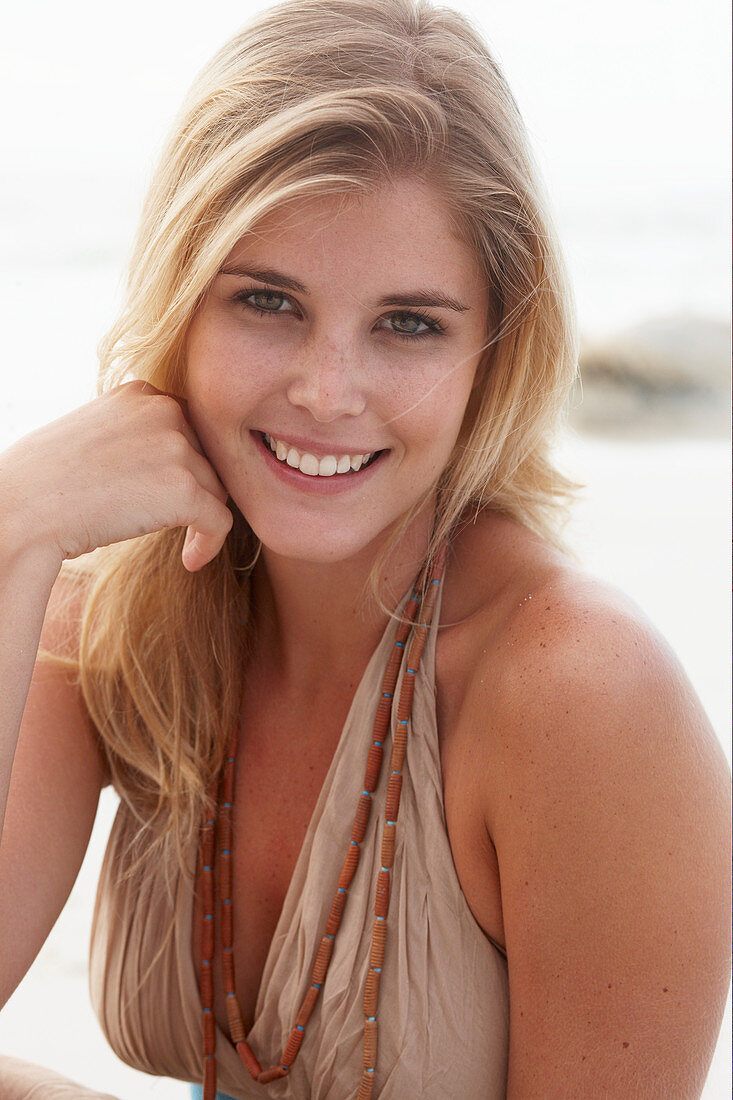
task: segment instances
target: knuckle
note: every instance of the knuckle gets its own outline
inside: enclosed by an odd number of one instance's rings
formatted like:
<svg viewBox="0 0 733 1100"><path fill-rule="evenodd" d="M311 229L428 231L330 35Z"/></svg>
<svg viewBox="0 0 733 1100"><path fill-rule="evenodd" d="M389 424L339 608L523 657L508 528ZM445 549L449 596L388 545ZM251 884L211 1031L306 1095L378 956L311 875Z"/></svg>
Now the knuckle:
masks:
<svg viewBox="0 0 733 1100"><path fill-rule="evenodd" d="M171 458L182 464L187 457L190 449L188 442L178 429L173 427L167 427L164 431L159 444L165 449L165 453Z"/></svg>
<svg viewBox="0 0 733 1100"><path fill-rule="evenodd" d="M164 395L156 395L145 400L143 415L152 418L152 423L168 437L170 442L177 440L176 446L184 445L186 441L182 432L185 422L181 410L175 400Z"/></svg>
<svg viewBox="0 0 733 1100"><path fill-rule="evenodd" d="M148 396L146 404L150 407L154 408L158 413L164 416L170 416L176 413L180 413L180 409L176 401L168 395L158 392Z"/></svg>
<svg viewBox="0 0 733 1100"><path fill-rule="evenodd" d="M138 379L132 379L119 385L109 392L112 397L117 395L130 400L137 400L139 396L158 391L151 391L150 384Z"/></svg>

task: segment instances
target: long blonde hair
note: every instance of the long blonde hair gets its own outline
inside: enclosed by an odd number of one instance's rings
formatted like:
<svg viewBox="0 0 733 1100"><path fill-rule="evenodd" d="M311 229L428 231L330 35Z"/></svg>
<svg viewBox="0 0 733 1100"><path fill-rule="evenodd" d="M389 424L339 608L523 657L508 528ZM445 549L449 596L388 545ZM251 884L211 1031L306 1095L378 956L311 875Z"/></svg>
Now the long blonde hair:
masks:
<svg viewBox="0 0 733 1100"><path fill-rule="evenodd" d="M455 451L439 482L435 544L464 517L486 507L500 510L553 541L557 533L557 516L568 486L552 468L547 450L576 368L575 329L562 265L514 99L480 35L463 15L421 0L292 0L264 13L228 42L198 77L177 119L150 188L132 258L125 309L100 346L100 390L106 390L130 377L145 379L164 390L181 393L185 382L185 341L189 322L228 253L262 216L292 198L370 190L405 173L434 182L448 201L456 231L473 247L489 287L492 310L480 374ZM182 531L163 531L103 551L91 578L81 637L79 670L86 703L106 749L115 785L138 818L147 843L182 861L197 829L207 786L220 767L225 741L240 708L248 613L247 589L238 570L253 552L251 531L238 515L223 552L201 572L190 576L180 564Z"/></svg>

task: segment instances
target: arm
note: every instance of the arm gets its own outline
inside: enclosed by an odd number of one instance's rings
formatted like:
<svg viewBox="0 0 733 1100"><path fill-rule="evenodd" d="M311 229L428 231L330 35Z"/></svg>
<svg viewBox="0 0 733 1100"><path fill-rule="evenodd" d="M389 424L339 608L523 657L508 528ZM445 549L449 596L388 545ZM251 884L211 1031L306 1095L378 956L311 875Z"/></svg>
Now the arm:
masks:
<svg viewBox="0 0 733 1100"><path fill-rule="evenodd" d="M485 820L498 857L510 984L509 1098L586 1096L684 1098L700 1095L720 1024L728 978L728 780L723 756L691 688L669 650L639 619L591 583L580 596L558 584L536 593L511 625L512 642L473 681L470 713L492 716L481 737L487 773Z"/></svg>
<svg viewBox="0 0 733 1100"><path fill-rule="evenodd" d="M98 1092L80 1085L47 1069L10 1057L0 1054L0 1081L2 1100L116 1100L111 1094Z"/></svg>
<svg viewBox="0 0 733 1100"><path fill-rule="evenodd" d="M39 637L47 650L74 653L81 606L81 593L70 594L66 578L51 592L63 560L105 545L166 528L188 526L190 532L183 551L185 566L198 569L219 552L232 521L224 488L203 454L179 401L138 383L130 383L19 441L0 457L0 883L0 1005L5 1001L25 973L55 921L74 882L87 845L105 769L80 694L63 667L41 661L33 672Z"/></svg>
<svg viewBox="0 0 733 1100"><path fill-rule="evenodd" d="M3 686L0 695L0 730L4 731L0 739L0 826L4 820L14 754L48 600L60 566L60 561L29 549L19 535L15 524L10 522L12 504L5 509L0 505L0 545L0 656Z"/></svg>
<svg viewBox="0 0 733 1100"><path fill-rule="evenodd" d="M77 686L64 667L42 660L32 669L37 639L21 647L14 636L8 648L18 661L7 676L8 687L15 687L33 672L27 698L18 698L22 714L12 766L0 851L0 941L3 945L0 973L0 1004L4 1004L33 961L65 903L76 878L88 844L105 773L103 757L92 730ZM74 656L82 594L72 580L61 578L53 588L41 635L42 646L51 652ZM17 581L29 607L42 619L47 596L32 568L21 571L6 570L6 577Z"/></svg>

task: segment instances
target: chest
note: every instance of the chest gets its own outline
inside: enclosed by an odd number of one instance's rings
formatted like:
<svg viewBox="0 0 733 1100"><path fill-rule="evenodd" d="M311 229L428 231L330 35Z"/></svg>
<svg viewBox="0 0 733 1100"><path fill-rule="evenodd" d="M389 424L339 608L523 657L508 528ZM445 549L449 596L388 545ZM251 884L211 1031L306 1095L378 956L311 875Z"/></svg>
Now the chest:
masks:
<svg viewBox="0 0 733 1100"><path fill-rule="evenodd" d="M251 695L242 712L240 741L236 757L232 831L232 860L233 950L235 963L236 989L245 1027L248 1031L254 1020L258 993L270 947L299 855L345 721L352 692L325 701L313 711L310 706L288 706L286 700L266 701ZM221 943L217 932L215 955L215 1013L220 1026L226 1031L227 1012L222 984ZM198 967L201 956L203 916L200 888L195 894L193 918L193 953ZM215 904L218 913L220 899L216 882Z"/></svg>
<svg viewBox="0 0 733 1100"><path fill-rule="evenodd" d="M341 734L353 693L352 689L312 710L307 706L294 722L291 707L249 698L242 722L243 733L237 753L233 819L233 941L237 994L246 1031L254 1022L263 973L296 864ZM487 934L501 942L500 903L498 891L498 867L495 872L481 845L483 831L471 794L476 767L457 732L460 716L458 695L447 686L438 707L439 738L447 829L458 881L474 916ZM203 914L198 890L194 901L193 951L197 966L201 957ZM226 1033L227 1012L221 980L215 981L215 1012L220 1025ZM217 935L214 964L217 977L222 973L220 939ZM345 817L353 818L356 804L343 806Z"/></svg>

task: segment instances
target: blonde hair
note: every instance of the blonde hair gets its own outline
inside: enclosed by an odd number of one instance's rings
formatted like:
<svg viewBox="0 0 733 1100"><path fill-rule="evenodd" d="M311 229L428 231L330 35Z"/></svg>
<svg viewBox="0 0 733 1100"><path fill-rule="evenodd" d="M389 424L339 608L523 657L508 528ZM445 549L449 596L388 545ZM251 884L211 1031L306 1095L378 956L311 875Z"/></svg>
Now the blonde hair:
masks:
<svg viewBox="0 0 733 1100"><path fill-rule="evenodd" d="M130 377L145 379L162 389L182 393L185 380L185 340L191 318L232 247L264 216L290 199L371 190L400 174L432 181L447 198L456 231L472 246L486 275L492 309L482 365L453 457L440 478L434 548L465 517L487 506L502 511L554 542L560 505L569 488L547 458L551 437L576 369L574 320L561 262L514 99L480 35L463 15L421 0L292 0L262 14L228 42L199 75L175 124L149 191L133 255L124 312L100 346L100 389L105 390ZM207 786L220 767L225 741L240 708L248 607L246 586L236 570L253 554L251 531L239 515L222 554L199 574L190 575L180 566L182 531L163 531L104 551L91 579L80 647L80 677L88 707L107 751L115 784L139 820L147 844L160 844L181 862L196 831Z"/></svg>

